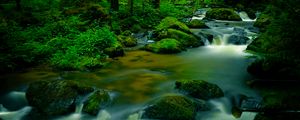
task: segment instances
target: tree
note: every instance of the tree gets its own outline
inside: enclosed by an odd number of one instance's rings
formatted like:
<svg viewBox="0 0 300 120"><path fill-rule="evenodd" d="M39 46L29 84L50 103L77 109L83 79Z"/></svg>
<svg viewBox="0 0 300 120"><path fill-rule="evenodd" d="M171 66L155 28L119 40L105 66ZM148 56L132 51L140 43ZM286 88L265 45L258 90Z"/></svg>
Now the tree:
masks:
<svg viewBox="0 0 300 120"><path fill-rule="evenodd" d="M152 0L153 7L156 9L158 9L160 6L160 0Z"/></svg>
<svg viewBox="0 0 300 120"><path fill-rule="evenodd" d="M128 9L131 15L133 14L133 0L128 0Z"/></svg>
<svg viewBox="0 0 300 120"><path fill-rule="evenodd" d="M21 1L22 0L16 0L16 8L17 10L21 10L21 3L20 5Z"/></svg>
<svg viewBox="0 0 300 120"><path fill-rule="evenodd" d="M111 0L111 9L114 11L118 11L119 9L119 0Z"/></svg>

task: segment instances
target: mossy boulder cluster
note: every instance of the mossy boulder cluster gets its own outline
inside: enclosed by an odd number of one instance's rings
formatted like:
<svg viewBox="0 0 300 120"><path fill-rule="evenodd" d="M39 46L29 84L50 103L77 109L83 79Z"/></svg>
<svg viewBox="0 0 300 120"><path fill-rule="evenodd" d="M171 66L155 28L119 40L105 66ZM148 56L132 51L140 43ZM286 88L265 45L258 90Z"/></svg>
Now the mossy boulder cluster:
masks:
<svg viewBox="0 0 300 120"><path fill-rule="evenodd" d="M202 111L209 110L209 108L205 100L207 100L221 97L225 96L223 92L217 85L213 84L200 80L179 80L175 82L176 87L175 88L181 91L183 91L188 94L169 94L158 98L151 102L144 110L144 112L142 118L149 119L153 119L174 120L195 120L197 111Z"/></svg>
<svg viewBox="0 0 300 120"><path fill-rule="evenodd" d="M47 116L60 115L71 113L75 111L76 104L80 103L80 98L89 94L91 95L88 98L84 103L84 107L83 111L92 115L97 115L98 111L108 105L110 101L110 97L107 91L102 90L98 89L96 91L93 87L80 85L74 81L66 80L42 80L44 81L39 81L31 83L26 93L26 97L28 101L29 105L33 106L38 112Z"/></svg>
<svg viewBox="0 0 300 120"><path fill-rule="evenodd" d="M238 14L232 9L228 8L213 8L209 10L208 10L206 14L206 17L204 18L209 19L225 20L236 21L242 21L242 20Z"/></svg>
<svg viewBox="0 0 300 120"><path fill-rule="evenodd" d="M161 21L159 25L157 25L153 35L154 40L157 41L163 41L154 43L154 45L146 45L145 48L146 50L158 53L177 53L183 51L181 50L185 50L181 48L194 47L198 47L205 44L201 40L201 39L192 34L188 26L183 23L179 21L175 18L171 17L167 17ZM166 45L170 46L168 47L164 46ZM165 47L163 48L158 48L160 47ZM167 42L171 42L172 43L167 43Z"/></svg>
<svg viewBox="0 0 300 120"><path fill-rule="evenodd" d="M202 80L179 80L174 84L176 85L175 88L192 97L206 100L216 98L223 97L224 95L223 91L217 85L210 83L207 82Z"/></svg>

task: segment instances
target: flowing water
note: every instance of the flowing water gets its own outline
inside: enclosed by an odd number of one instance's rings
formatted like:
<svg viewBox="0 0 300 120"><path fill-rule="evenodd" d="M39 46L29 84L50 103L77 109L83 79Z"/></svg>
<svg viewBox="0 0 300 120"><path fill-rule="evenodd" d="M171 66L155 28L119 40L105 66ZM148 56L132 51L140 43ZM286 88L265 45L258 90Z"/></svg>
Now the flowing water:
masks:
<svg viewBox="0 0 300 120"><path fill-rule="evenodd" d="M59 79L80 81L81 83L105 89L111 90L111 95L114 101L113 105L99 112L98 116L95 117L82 113L83 103L79 104L73 114L53 118L57 120L136 120L140 119L141 114L140 110L145 106L147 102L161 95L171 93L177 93L174 89L174 81L180 79L189 79L204 80L216 84L222 88L225 93L225 97L208 101L212 108L210 111L198 112L197 116L197 120L253 120L257 113L243 112L241 118L235 118L231 113L231 108L239 103L241 95L254 98L259 98L256 92L246 85L246 81L252 78L246 71L247 66L251 60L246 58L247 54L243 52L247 45L235 45L228 43L228 38L233 35L237 35L247 37L251 40L256 37L255 28L252 27L253 21L246 21L237 22L227 21L207 21L206 24L211 28L207 29L195 29L191 30L196 34L203 33L208 33L214 35L213 42L206 41L208 45L201 47L193 48L179 54L167 55L156 54L144 51L130 51L126 52L126 56L118 58L110 65L102 69L94 71L78 72L54 72L41 67L31 69L26 72L20 73L8 74L1 77L0 114L0 118L4 120L18 120L32 110L27 104L25 97L25 91L28 84L38 80L46 80ZM202 10L197 16L203 16L206 10Z"/></svg>

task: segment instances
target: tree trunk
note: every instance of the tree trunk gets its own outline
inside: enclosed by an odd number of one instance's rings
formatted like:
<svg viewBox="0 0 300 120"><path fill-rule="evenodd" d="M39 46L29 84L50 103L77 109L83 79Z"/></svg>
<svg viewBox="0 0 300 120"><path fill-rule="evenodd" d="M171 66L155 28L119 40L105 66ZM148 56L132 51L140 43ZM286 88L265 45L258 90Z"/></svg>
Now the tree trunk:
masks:
<svg viewBox="0 0 300 120"><path fill-rule="evenodd" d="M128 9L131 15L133 14L133 0L128 0Z"/></svg>
<svg viewBox="0 0 300 120"><path fill-rule="evenodd" d="M111 0L111 9L114 11L118 11L119 9L119 0Z"/></svg>
<svg viewBox="0 0 300 120"><path fill-rule="evenodd" d="M21 0L16 0L16 8L17 10L21 10L21 3L20 5Z"/></svg>
<svg viewBox="0 0 300 120"><path fill-rule="evenodd" d="M156 9L158 9L160 6L160 0L152 0L153 7Z"/></svg>

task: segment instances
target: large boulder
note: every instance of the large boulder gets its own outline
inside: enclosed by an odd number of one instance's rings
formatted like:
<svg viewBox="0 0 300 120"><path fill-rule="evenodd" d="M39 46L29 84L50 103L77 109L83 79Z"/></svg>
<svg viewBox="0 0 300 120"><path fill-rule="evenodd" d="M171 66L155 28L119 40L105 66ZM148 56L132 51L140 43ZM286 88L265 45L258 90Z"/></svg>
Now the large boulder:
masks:
<svg viewBox="0 0 300 120"><path fill-rule="evenodd" d="M38 81L31 84L30 84L28 89L26 93L26 97L28 101L29 105L35 107L39 111L47 115L60 115L69 113L75 111L75 106L76 98L80 95L84 95L95 90L91 87L81 86L76 83L72 81L64 80L50 80L46 81L42 80L44 81Z"/></svg>
<svg viewBox="0 0 300 120"><path fill-rule="evenodd" d="M185 50L185 49L180 42L175 39L167 38L165 39L163 39L155 43L146 45L144 48L146 50L151 51L157 53L178 53L184 50Z"/></svg>
<svg viewBox="0 0 300 120"><path fill-rule="evenodd" d="M260 28L261 31L265 31L267 26L271 23L272 19L272 17L266 14L263 14L259 15L259 16L255 22L253 26Z"/></svg>
<svg viewBox="0 0 300 120"><path fill-rule="evenodd" d="M242 20L238 14L232 9L226 8L214 8L209 10L208 10L206 14L206 17L204 18L210 19L225 20L238 21L242 21Z"/></svg>
<svg viewBox="0 0 300 120"><path fill-rule="evenodd" d="M117 43L111 47L107 48L105 48L103 52L111 58L122 56L124 56L125 52L124 54L124 50L121 44L122 43L117 42L119 43Z"/></svg>
<svg viewBox="0 0 300 120"><path fill-rule="evenodd" d="M193 28L210 28L205 24L206 23L201 20L195 19L191 20L188 24L187 23L188 27Z"/></svg>
<svg viewBox="0 0 300 120"><path fill-rule="evenodd" d="M157 31L157 32L166 30L170 28L182 31L187 33L191 33L191 32L188 26L183 23L179 21L175 18L171 17L167 17L163 19L160 23L160 24L155 27L155 31Z"/></svg>
<svg viewBox="0 0 300 120"><path fill-rule="evenodd" d="M107 91L103 90L97 90L91 94L87 99L85 102L83 109L83 111L92 115L97 115L99 111L100 110L106 107L106 106L110 104L111 100L109 95Z"/></svg>
<svg viewBox="0 0 300 120"><path fill-rule="evenodd" d="M216 98L223 97L224 95L223 91L215 84L209 83L205 81L201 80L177 80L175 84L176 85L175 88L192 97L206 100Z"/></svg>
<svg viewBox="0 0 300 120"><path fill-rule="evenodd" d="M173 120L195 120L195 118L197 110L197 103L190 99L184 96L178 95L168 95L157 99L157 100L154 101L154 103L147 107L144 111L142 118L151 119Z"/></svg>
<svg viewBox="0 0 300 120"><path fill-rule="evenodd" d="M229 43L227 44L241 45L247 44L250 39L249 38L244 36L233 35L229 37L227 42Z"/></svg>
<svg viewBox="0 0 300 120"><path fill-rule="evenodd" d="M167 29L166 31L162 31L158 34L157 38L161 39L168 38L172 38L177 40L181 43L186 47L198 47L205 44L203 42L199 37L198 39L195 35L186 33L179 30L173 29Z"/></svg>

